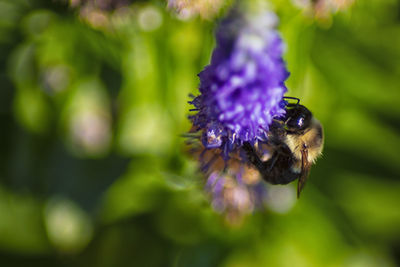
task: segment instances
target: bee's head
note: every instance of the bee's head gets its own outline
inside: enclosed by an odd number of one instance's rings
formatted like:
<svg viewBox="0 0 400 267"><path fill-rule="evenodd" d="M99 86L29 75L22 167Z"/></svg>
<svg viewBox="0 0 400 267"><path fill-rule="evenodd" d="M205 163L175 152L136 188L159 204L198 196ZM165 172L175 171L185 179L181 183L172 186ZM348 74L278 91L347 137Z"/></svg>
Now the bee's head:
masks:
<svg viewBox="0 0 400 267"><path fill-rule="evenodd" d="M298 104L287 104L286 107L286 113L283 120L285 125L285 128L288 132L298 134L303 133L306 128L310 127L312 118L312 114L307 108L302 105Z"/></svg>

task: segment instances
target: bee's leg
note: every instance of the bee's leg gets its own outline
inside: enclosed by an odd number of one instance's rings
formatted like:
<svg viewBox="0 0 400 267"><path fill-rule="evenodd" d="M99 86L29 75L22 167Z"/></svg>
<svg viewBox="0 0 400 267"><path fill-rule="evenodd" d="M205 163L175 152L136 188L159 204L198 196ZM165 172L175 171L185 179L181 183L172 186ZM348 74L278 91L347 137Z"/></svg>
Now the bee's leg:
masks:
<svg viewBox="0 0 400 267"><path fill-rule="evenodd" d="M267 166L264 167L268 168L268 172L271 172L277 161L278 160L279 154L275 152L272 156L271 158L264 162L262 163Z"/></svg>
<svg viewBox="0 0 400 267"><path fill-rule="evenodd" d="M251 145L250 143L246 142L243 145L243 147L246 153L248 159L250 163L257 167L257 168L262 165L263 162L262 161L259 157L254 149Z"/></svg>

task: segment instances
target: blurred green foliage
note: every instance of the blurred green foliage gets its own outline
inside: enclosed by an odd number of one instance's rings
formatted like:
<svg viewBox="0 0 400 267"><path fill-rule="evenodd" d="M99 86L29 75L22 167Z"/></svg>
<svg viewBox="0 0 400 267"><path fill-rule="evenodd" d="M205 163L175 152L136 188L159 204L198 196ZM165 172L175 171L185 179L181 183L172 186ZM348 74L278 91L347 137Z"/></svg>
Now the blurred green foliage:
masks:
<svg viewBox="0 0 400 267"><path fill-rule="evenodd" d="M298 97L324 125L326 138L324 155L313 168L307 187L292 209L283 214L268 210L248 216L241 225L232 226L212 210L203 189L203 179L196 169L196 164L184 152L182 133L188 130L188 94L197 92L197 74L208 62L212 51L214 22L196 18L181 20L168 11L164 1L140 1L131 3L120 12L114 11L94 16L91 20L61 1L0 0L0 121L2 128L0 135L0 266L230 266L400 266L400 69L400 0L357 0L354 5L322 22L305 14L289 0L271 2L280 18L280 29L287 46L286 59L291 75L288 81L290 95Z"/></svg>

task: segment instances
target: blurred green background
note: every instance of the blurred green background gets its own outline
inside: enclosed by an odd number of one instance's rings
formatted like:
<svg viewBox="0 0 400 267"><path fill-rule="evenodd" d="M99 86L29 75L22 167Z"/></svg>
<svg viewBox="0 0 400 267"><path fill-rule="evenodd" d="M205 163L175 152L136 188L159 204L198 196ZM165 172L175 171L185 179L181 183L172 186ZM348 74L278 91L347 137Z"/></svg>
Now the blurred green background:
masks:
<svg viewBox="0 0 400 267"><path fill-rule="evenodd" d="M118 3L95 9L87 2L0 0L0 266L221 266L232 267L263 266L400 266L400 0L360 0L339 12L330 11L323 17L314 17L290 0L273 0L271 5L280 17L280 30L287 45L286 59L291 76L288 81L289 95L299 97L323 124L326 137L324 155L312 169L309 181L300 199L282 210L270 207L249 216L239 225L228 225L223 216L213 211L203 190L203 179L196 169L196 163L185 154L184 140L180 135L188 130L188 93L197 94L198 79L196 75L208 63L214 43L213 30L218 17L178 16L162 1L113 1ZM230 6L225 2L219 16Z"/></svg>

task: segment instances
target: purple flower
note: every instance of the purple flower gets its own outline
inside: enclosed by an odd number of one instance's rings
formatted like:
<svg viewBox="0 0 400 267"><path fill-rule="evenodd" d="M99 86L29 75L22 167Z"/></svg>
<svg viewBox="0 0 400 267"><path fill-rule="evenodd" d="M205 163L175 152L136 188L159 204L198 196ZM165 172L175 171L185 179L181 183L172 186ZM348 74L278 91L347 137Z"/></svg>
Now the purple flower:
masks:
<svg viewBox="0 0 400 267"><path fill-rule="evenodd" d="M227 160L230 153L247 141L254 143L260 140L265 140L266 134L274 117L285 115L282 103L282 97L287 90L284 83L289 74L282 58L282 54L284 45L275 27L277 20L276 16L268 11L261 11L245 14L234 8L226 18L221 21L216 32L217 45L213 52L211 62L199 75L200 81L200 94L190 102L195 106L196 114L189 117L196 129L202 131L202 143L207 148L220 148Z"/></svg>
<svg viewBox="0 0 400 267"><path fill-rule="evenodd" d="M194 145L193 152L200 162L201 169L208 178L205 188L212 199L212 206L216 211L225 213L229 221L238 222L243 216L263 207L268 192L259 172L248 162L247 157L241 148L243 142L249 142L254 145L262 158L268 158L270 154L267 139L267 134L274 118L284 116L286 103L283 99L284 94L287 90L284 83L289 74L282 58L283 46L282 40L275 28L277 17L271 12L258 8L256 12L242 13L247 8L238 8L232 10L225 19L220 22L216 32L216 47L213 52L211 62L199 75L200 80L199 95L190 102L194 107L195 114L189 117L193 124L190 143Z"/></svg>

